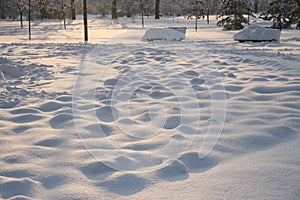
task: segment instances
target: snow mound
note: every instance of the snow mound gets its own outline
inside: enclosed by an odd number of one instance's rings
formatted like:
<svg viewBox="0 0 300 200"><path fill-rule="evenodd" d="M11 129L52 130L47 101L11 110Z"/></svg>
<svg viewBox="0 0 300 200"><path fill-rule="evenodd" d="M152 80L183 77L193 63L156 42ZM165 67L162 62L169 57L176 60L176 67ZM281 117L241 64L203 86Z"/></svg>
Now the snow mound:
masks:
<svg viewBox="0 0 300 200"><path fill-rule="evenodd" d="M280 39L280 31L276 29L272 29L256 26L249 26L249 27L239 32L233 36L233 39L241 42L248 41L260 42L263 41L279 41Z"/></svg>
<svg viewBox="0 0 300 200"><path fill-rule="evenodd" d="M182 32L178 30L169 28L162 29L160 28L150 28L152 29L148 29L142 39L142 41L149 41L158 40L175 41L180 41L184 39L185 38L185 34Z"/></svg>
<svg viewBox="0 0 300 200"><path fill-rule="evenodd" d="M14 78L17 78L24 75L24 72L22 68L17 65L16 65L5 58L0 57L0 80L4 79L7 76Z"/></svg>

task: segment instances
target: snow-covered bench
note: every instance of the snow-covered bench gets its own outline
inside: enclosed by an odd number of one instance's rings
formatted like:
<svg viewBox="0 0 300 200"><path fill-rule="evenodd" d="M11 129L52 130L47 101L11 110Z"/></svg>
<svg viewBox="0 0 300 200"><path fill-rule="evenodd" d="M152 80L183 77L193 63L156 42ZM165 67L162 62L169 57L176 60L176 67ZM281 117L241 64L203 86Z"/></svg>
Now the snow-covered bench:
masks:
<svg viewBox="0 0 300 200"><path fill-rule="evenodd" d="M142 41L148 41L159 40L176 41L180 41L184 39L185 39L186 28L184 27L170 27L168 28L154 28L148 29L142 39Z"/></svg>
<svg viewBox="0 0 300 200"><path fill-rule="evenodd" d="M249 26L249 27L239 32L233 36L233 39L240 42L245 42L250 41L255 42L274 41L279 41L281 32L279 30L275 29L266 28L257 26Z"/></svg>

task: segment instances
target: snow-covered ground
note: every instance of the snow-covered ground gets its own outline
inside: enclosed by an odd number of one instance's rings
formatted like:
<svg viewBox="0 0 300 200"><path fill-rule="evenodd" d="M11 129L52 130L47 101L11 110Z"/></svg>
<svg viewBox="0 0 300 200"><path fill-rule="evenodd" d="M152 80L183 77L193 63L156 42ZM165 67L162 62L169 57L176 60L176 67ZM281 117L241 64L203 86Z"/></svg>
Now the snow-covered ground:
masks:
<svg viewBox="0 0 300 200"><path fill-rule="evenodd" d="M220 27L215 26L215 17L211 16L211 25L200 19L197 33L193 28L195 23L181 18L163 18L158 21L146 17L145 28L141 28L140 19L119 19L117 23L107 19L90 18L89 23L90 42L83 44L82 20L68 21L67 30L62 29L59 21L33 21L32 41L28 41L27 30L19 30L19 22L0 21L0 135L0 198L7 199L270 199L300 199L300 137L300 37L299 30L282 30L280 42L238 43L231 38L237 31L223 32ZM187 27L186 41L160 41L146 42L140 41L147 28L163 28L168 27Z"/></svg>

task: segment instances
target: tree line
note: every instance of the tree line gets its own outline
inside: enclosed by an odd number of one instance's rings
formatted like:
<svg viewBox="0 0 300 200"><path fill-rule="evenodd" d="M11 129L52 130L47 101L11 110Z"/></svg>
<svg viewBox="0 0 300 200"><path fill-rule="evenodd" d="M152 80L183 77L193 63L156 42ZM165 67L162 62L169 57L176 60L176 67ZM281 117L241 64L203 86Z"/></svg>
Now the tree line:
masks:
<svg viewBox="0 0 300 200"><path fill-rule="evenodd" d="M244 23L249 23L249 17L256 13L260 13L260 17L267 20L274 20L273 28L287 28L295 23L299 23L300 19L300 0L87 0L87 10L88 14L100 15L98 17L110 17L113 19L120 17L133 17L142 13L147 16L153 16L158 19L162 16L176 16L193 14L197 17L206 17L214 13L219 19L218 25L224 27L224 30L242 29ZM63 20L68 19L76 20L76 14L82 14L83 0L31 0L31 19L59 19ZM0 0L0 19L20 19L27 18L29 9L28 4L28 0Z"/></svg>
<svg viewBox="0 0 300 200"><path fill-rule="evenodd" d="M141 4L143 4L144 13L147 15L165 16L178 15L185 15L189 13L193 7L193 5L196 0L87 0L87 10L88 14L98 14L104 17L108 15L114 15L113 18L121 17L125 16L130 17L134 15L139 15L141 12ZM32 17L36 19L58 19L62 17L62 13L63 11L68 18L75 18L75 13L82 14L82 7L83 5L82 0L31 0L31 8L33 15ZM5 19L9 18L14 19L18 18L21 13L25 15L28 11L28 0L0 0L0 18ZM217 14L221 8L222 0L199 0L207 5L208 5L212 14ZM261 11L265 9L269 1L270 0L246 0L249 1L256 1L260 5L256 8Z"/></svg>

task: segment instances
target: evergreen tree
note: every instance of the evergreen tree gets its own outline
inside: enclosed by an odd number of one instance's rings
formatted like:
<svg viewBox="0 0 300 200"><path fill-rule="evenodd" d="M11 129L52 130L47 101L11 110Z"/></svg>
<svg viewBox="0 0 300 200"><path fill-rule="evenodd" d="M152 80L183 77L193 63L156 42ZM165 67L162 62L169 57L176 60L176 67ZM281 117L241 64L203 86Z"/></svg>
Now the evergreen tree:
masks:
<svg viewBox="0 0 300 200"><path fill-rule="evenodd" d="M297 24L296 29L299 29L300 31L300 0L295 0L297 5L297 7L294 12L295 17L297 20Z"/></svg>
<svg viewBox="0 0 300 200"><path fill-rule="evenodd" d="M300 4L299 0L272 0L271 4L270 2L269 9L259 17L265 20L273 20L273 28L278 29L287 28L291 26L291 24L296 23L298 19L299 21L300 15L300 8L299 4Z"/></svg>
<svg viewBox="0 0 300 200"><path fill-rule="evenodd" d="M253 16L250 4L245 0L222 0L221 8L220 10L220 14L217 18L222 19L216 24L219 26L223 26L225 31L226 30L238 30L243 29L243 27L242 23L249 23L247 19L243 15Z"/></svg>

